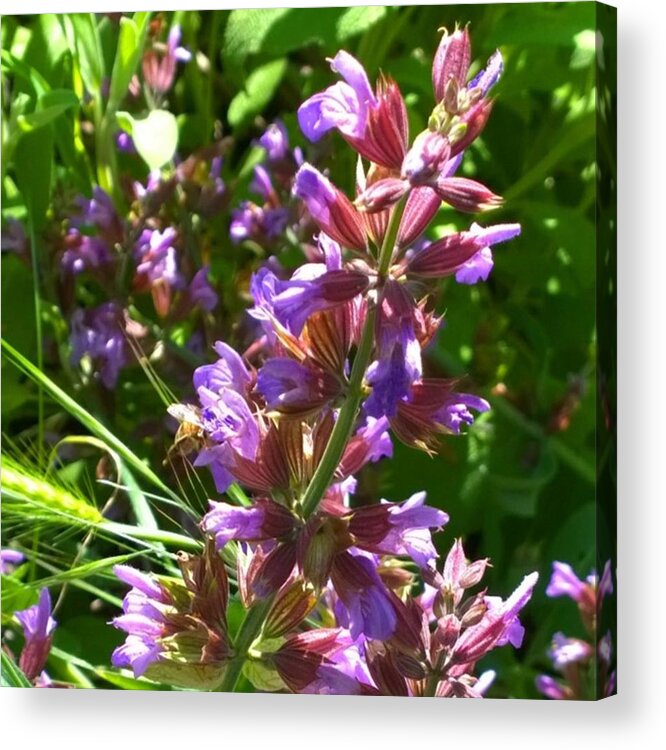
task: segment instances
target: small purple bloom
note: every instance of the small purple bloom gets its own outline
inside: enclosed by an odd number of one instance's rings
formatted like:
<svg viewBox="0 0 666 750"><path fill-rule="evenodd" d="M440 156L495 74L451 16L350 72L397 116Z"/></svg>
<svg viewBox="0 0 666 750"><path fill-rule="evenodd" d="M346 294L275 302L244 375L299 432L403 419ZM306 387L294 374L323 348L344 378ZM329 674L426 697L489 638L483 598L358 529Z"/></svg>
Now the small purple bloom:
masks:
<svg viewBox="0 0 666 750"><path fill-rule="evenodd" d="M7 574L13 571L13 567L22 563L25 557L20 551L12 549L2 549L0 552L0 574Z"/></svg>
<svg viewBox="0 0 666 750"><path fill-rule="evenodd" d="M168 226L163 233L158 230L144 230L141 235L137 244L134 255L137 262L137 273L146 277L152 285L161 282L165 282L171 287L176 289L184 287L184 280L178 270L176 253L176 249L173 245L177 235L176 230Z"/></svg>
<svg viewBox="0 0 666 750"><path fill-rule="evenodd" d="M152 576L127 565L118 564L113 567L113 571L117 578L131 587L138 590L148 597L163 602L167 601L164 589Z"/></svg>
<svg viewBox="0 0 666 750"><path fill-rule="evenodd" d="M579 604L583 599L588 585L579 579L569 564L557 561L553 563L553 572L550 581L546 590L546 595L550 597L567 596Z"/></svg>
<svg viewBox="0 0 666 750"><path fill-rule="evenodd" d="M136 153L136 149L132 138L129 134L121 130L116 137L116 145L119 151L123 153L134 154Z"/></svg>
<svg viewBox="0 0 666 750"><path fill-rule="evenodd" d="M252 182L250 184L250 190L261 197L266 201L274 191L270 176L265 168L261 165L257 165L254 169Z"/></svg>
<svg viewBox="0 0 666 750"><path fill-rule="evenodd" d="M486 281L494 265L493 256L490 246L502 242L507 241L521 234L521 228L519 224L507 225L498 225L482 229L478 224L473 224L470 229L479 241L486 243L473 257L462 265L456 273L455 278L459 283L468 284L474 284L481 280Z"/></svg>
<svg viewBox="0 0 666 750"><path fill-rule="evenodd" d="M354 554L349 551L336 555L331 575L331 580L342 606L337 611L339 623L350 630L351 638L355 640L362 634L369 638L383 640L390 637L396 627L397 616L389 595L376 570L376 564L362 552Z"/></svg>
<svg viewBox="0 0 666 750"><path fill-rule="evenodd" d="M276 121L267 127L266 131L258 140L259 145L263 147L266 151L269 162L274 162L279 161L285 158L287 154L289 145L288 140L288 135L284 124L280 121Z"/></svg>
<svg viewBox="0 0 666 750"><path fill-rule="evenodd" d="M71 336L72 352L71 359L74 364L78 364L85 355L92 359L101 380L105 387L112 389L116 384L119 372L129 361L127 346L124 334L124 317L122 309L114 302L107 302L91 310L76 309L71 318Z"/></svg>
<svg viewBox="0 0 666 750"><path fill-rule="evenodd" d="M390 528L389 532L379 545L390 554L405 555L410 557L422 568L427 567L429 563L438 557L436 550L433 544L430 529L440 530L449 520L449 515L438 509L424 505L426 496L426 492L420 492L413 495L403 503L397 504L387 504L389 515Z"/></svg>
<svg viewBox="0 0 666 750"><path fill-rule="evenodd" d="M111 264L113 260L111 253L105 240L100 237L81 234L78 229L73 228L68 231L66 240L67 248L62 255L61 264L62 270L66 273L77 275L88 269L97 269Z"/></svg>
<svg viewBox="0 0 666 750"><path fill-rule="evenodd" d="M344 135L356 138L363 137L367 122L369 108L377 106L377 100L362 66L355 58L345 51L339 51L331 63L333 71L339 73L345 80L332 85L324 91L313 95L300 106L298 112L299 125L308 139L314 142L319 140L327 131L336 128Z"/></svg>
<svg viewBox="0 0 666 750"><path fill-rule="evenodd" d="M187 292L191 304L209 312L213 310L218 304L218 296L208 279L208 267L204 266L196 272L190 283Z"/></svg>
<svg viewBox="0 0 666 750"><path fill-rule="evenodd" d="M471 425L474 421L474 417L470 410L471 409L481 413L488 411L490 407L489 403L484 399L471 394L457 393L452 393L450 399L438 410L434 413L433 417L434 421L443 425L454 433L459 434L463 424Z"/></svg>
<svg viewBox="0 0 666 750"><path fill-rule="evenodd" d="M576 638L567 638L563 633L559 632L553 636L553 642L549 654L555 668L561 671L569 664L586 661L590 658L593 652L592 647L586 642Z"/></svg>
<svg viewBox="0 0 666 750"><path fill-rule="evenodd" d="M201 366L194 371L193 380L195 389L205 388L219 394L223 389L230 388L240 393L245 392L251 382L251 376L240 355L230 346L224 342L220 341L215 343L214 348L219 357L215 363Z"/></svg>
<svg viewBox="0 0 666 750"><path fill-rule="evenodd" d="M119 220L112 201L109 195L100 187L96 185L93 189L92 197L89 199L82 196L78 196L75 201L80 213L72 217L70 222L73 227L80 228L84 226L94 226L103 231L108 231L114 228L117 224Z"/></svg>
<svg viewBox="0 0 666 750"><path fill-rule="evenodd" d="M546 697L551 699L560 700L568 699L570 696L566 688L551 676L545 675L540 675L535 679L536 689Z"/></svg>
<svg viewBox="0 0 666 750"><path fill-rule="evenodd" d="M479 88L485 97L488 92L498 81L503 71L503 60L500 51L496 50L491 56L488 61L485 69L481 70L472 80L468 85L468 90L475 88Z"/></svg>
<svg viewBox="0 0 666 750"><path fill-rule="evenodd" d="M41 673L49 653L51 646L52 635L57 625L56 621L52 616L52 606L50 594L47 588L43 588L40 592L37 604L26 609L16 612L15 616L23 628L25 643L19 662L19 666L30 680L34 679Z"/></svg>
<svg viewBox="0 0 666 750"><path fill-rule="evenodd" d="M378 418L384 416L391 417L395 415L398 403L408 395L411 384L422 376L421 346L415 334L414 323L415 303L402 285L390 279L385 286L384 294L381 300L377 323L377 343L378 359L368 368L366 379L373 389L364 406L366 415Z"/></svg>
<svg viewBox="0 0 666 750"><path fill-rule="evenodd" d="M266 406L270 409L306 408L310 405L318 406L332 398L339 392L340 388L339 384L333 376L328 375L317 367L310 367L295 360L284 357L275 357L268 360L260 369L257 376L257 388L266 400Z"/></svg>
<svg viewBox="0 0 666 750"><path fill-rule="evenodd" d="M153 638L138 634L130 633L123 644L114 650L111 657L111 664L117 668L131 668L136 678L143 675L150 665L158 660L163 650L160 644Z"/></svg>
<svg viewBox="0 0 666 750"><path fill-rule="evenodd" d="M180 46L180 42L182 34L180 26L176 24L170 29L167 41L168 54L172 56L177 60L181 62L189 62L192 57L191 53L187 49Z"/></svg>
<svg viewBox="0 0 666 750"><path fill-rule="evenodd" d="M226 503L209 501L211 510L203 517L202 528L204 532L214 534L216 549L221 549L229 540L246 541L264 539L263 526L265 519L265 511L263 506L256 504L250 507L244 508L230 505Z"/></svg>

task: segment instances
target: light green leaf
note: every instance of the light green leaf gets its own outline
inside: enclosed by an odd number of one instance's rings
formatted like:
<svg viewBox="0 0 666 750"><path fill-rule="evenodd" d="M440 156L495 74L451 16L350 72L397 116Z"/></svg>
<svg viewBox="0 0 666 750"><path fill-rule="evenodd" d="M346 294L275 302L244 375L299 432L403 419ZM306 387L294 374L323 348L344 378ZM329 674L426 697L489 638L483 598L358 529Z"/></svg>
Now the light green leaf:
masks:
<svg viewBox="0 0 666 750"><path fill-rule="evenodd" d="M272 27L292 11L283 7L282 9L242 9L232 10L225 29L223 47L224 59L233 65L240 66L248 55L259 52Z"/></svg>
<svg viewBox="0 0 666 750"><path fill-rule="evenodd" d="M121 127L132 135L136 149L151 170L158 169L172 160L178 144L178 128L175 116L166 110L153 110L146 118L136 119L127 113L118 113L117 118Z"/></svg>
<svg viewBox="0 0 666 750"><path fill-rule="evenodd" d="M382 6L360 6L348 8L339 19L336 25L336 35L337 41L341 42L356 35L366 31L385 16L387 11L386 7Z"/></svg>
<svg viewBox="0 0 666 750"><path fill-rule="evenodd" d="M39 98L35 111L27 114L18 115L17 122L20 128L25 132L29 132L48 124L58 117L66 110L79 105L79 101L75 94L71 90L60 89L47 92Z"/></svg>
<svg viewBox="0 0 666 750"><path fill-rule="evenodd" d="M266 64L258 68L246 79L245 90L239 92L231 102L227 114L229 122L234 128L238 128L264 109L271 99L286 70L287 62L284 58Z"/></svg>
<svg viewBox="0 0 666 750"><path fill-rule="evenodd" d="M0 650L0 686L7 687L30 688L32 685L20 668L11 660L4 650Z"/></svg>
<svg viewBox="0 0 666 750"><path fill-rule="evenodd" d="M134 74L140 57L142 53L150 15L147 11L134 14L134 20L124 16L120 18L120 29L117 49L111 79L108 110L115 111L127 92L131 79Z"/></svg>

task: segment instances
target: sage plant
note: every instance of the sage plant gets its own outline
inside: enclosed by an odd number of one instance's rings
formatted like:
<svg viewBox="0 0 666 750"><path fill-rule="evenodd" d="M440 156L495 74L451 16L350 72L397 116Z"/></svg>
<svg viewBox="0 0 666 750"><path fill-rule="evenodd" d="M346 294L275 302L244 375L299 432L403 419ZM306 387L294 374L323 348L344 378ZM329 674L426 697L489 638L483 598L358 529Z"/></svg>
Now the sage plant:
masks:
<svg viewBox="0 0 666 750"><path fill-rule="evenodd" d="M115 665L180 685L234 691L241 673L259 690L377 695L482 697L491 679L474 674L477 662L496 646L521 646L524 630L517 616L530 598L538 576L530 573L505 600L478 589L489 561L468 561L461 542L455 540L442 567L431 535L447 524L448 514L426 503L425 493L355 508L356 474L367 464L392 456L393 439L434 454L439 434L457 434L490 406L481 396L459 391L455 381L429 376L422 354L441 326L428 301L439 279L451 276L465 285L487 278L493 263L491 247L519 235L520 225L478 223L429 243L422 238L443 202L461 212L475 215L498 206L502 199L480 182L456 175L466 149L482 133L492 109L491 90L503 70L500 52L470 81L471 41L466 27L443 36L432 65L434 104L427 129L410 139L406 104L396 82L382 74L373 89L361 63L343 49L330 63L341 79L301 104L297 116L304 135L313 142L335 129L358 156L355 196L349 197L312 164L301 162L293 180L293 195L302 201L319 232L306 262L287 276L271 258L252 276L251 291L258 341L246 358L222 340L215 345L216 361L195 369L193 380L198 402L176 405L171 409L198 438L194 466L208 466L219 492L242 501L238 504L214 498L199 527L206 540L205 553L181 558L182 581L119 567L116 575L132 587L114 624L129 635L112 659ZM232 636L227 619L231 576L246 615ZM275 132L265 143L268 154L285 140ZM166 238L150 236L145 242L162 246ZM235 562L229 577L221 557Z"/></svg>

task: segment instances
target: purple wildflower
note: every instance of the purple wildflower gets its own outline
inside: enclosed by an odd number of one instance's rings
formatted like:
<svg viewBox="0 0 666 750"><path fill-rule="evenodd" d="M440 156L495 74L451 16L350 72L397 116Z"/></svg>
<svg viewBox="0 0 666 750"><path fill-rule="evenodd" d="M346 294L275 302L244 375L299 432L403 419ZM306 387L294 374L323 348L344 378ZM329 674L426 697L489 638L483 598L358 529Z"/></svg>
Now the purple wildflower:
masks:
<svg viewBox="0 0 666 750"><path fill-rule="evenodd" d="M136 245L134 255L137 262L137 273L146 278L151 285L165 283L174 289L183 288L184 280L178 269L176 250L173 244L177 236L176 230L168 226L164 231L146 229L142 232Z"/></svg>
<svg viewBox="0 0 666 750"><path fill-rule="evenodd" d="M8 574L12 572L13 568L23 562L25 558L24 554L17 550L11 549L0 549L0 574Z"/></svg>
<svg viewBox="0 0 666 750"><path fill-rule="evenodd" d="M246 391L250 384L251 376L245 364L240 356L234 349L224 342L219 341L215 343L214 348L219 358L214 364L204 365L195 370L193 376L194 386L197 390L202 387L219 394L226 387L241 393Z"/></svg>
<svg viewBox="0 0 666 750"><path fill-rule="evenodd" d="M277 162L283 159L287 156L289 146L287 130L281 121L276 121L267 127L264 133L258 140L259 145L263 147L266 151L267 157L269 162Z"/></svg>
<svg viewBox="0 0 666 750"><path fill-rule="evenodd" d="M338 82L325 90L312 96L299 107L298 118L301 129L312 142L317 141L329 130L337 128L342 134L356 138L362 138L365 132L369 108L377 106L377 100L362 66L355 58L345 51L339 51L331 63L331 68L344 78L344 82Z"/></svg>
<svg viewBox="0 0 666 750"><path fill-rule="evenodd" d="M19 665L29 680L33 680L41 673L51 648L52 636L57 624L52 615L52 606L50 594L47 588L43 588L40 592L37 604L16 613L16 617L23 628L25 639L25 644L19 660Z"/></svg>
<svg viewBox="0 0 666 750"><path fill-rule="evenodd" d="M129 361L128 346L124 335L125 323L123 310L114 302L107 302L91 310L76 309L71 318L71 336L72 352L71 359L74 364L78 364L84 356L90 356L96 371L105 387L112 389L116 384L119 372Z"/></svg>
<svg viewBox="0 0 666 750"><path fill-rule="evenodd" d="M351 637L355 640L362 634L369 638L382 640L390 637L394 630L397 622L397 616L391 599L376 570L376 565L370 557L362 553L353 554L349 551L335 556L331 576L332 583L343 607L340 610L340 623L349 629Z"/></svg>
<svg viewBox="0 0 666 750"><path fill-rule="evenodd" d="M208 279L208 274L209 270L206 265L196 272L189 285L187 292L190 304L198 307L209 312L213 310L218 304L218 296Z"/></svg>

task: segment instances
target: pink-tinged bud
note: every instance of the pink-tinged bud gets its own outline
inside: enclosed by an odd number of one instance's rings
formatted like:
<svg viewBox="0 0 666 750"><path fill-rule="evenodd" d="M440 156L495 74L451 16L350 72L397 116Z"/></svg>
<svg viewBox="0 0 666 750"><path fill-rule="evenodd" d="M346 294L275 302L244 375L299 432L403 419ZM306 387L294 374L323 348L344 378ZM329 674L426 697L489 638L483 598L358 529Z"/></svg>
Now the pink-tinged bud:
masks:
<svg viewBox="0 0 666 750"><path fill-rule="evenodd" d="M488 608L481 596L469 600L469 605L466 601L462 609L465 609L464 614L462 614L461 625L463 629L475 626L479 623L487 612Z"/></svg>
<svg viewBox="0 0 666 750"><path fill-rule="evenodd" d="M283 585L293 572L296 561L296 542L286 542L275 547L262 561L256 570L251 570L252 578L248 582L250 588L257 597L263 598L276 591Z"/></svg>
<svg viewBox="0 0 666 750"><path fill-rule="evenodd" d="M437 647L448 649L452 648L459 636L461 628L461 621L453 614L447 614L440 618L437 624L437 628L433 636L433 640Z"/></svg>
<svg viewBox="0 0 666 750"><path fill-rule="evenodd" d="M422 661L409 654L408 654L399 651L392 656L396 667L402 676L408 679L417 680L425 679L428 673L427 665Z"/></svg>
<svg viewBox="0 0 666 750"><path fill-rule="evenodd" d="M328 302L337 303L342 303L350 300L366 291L369 285L369 280L367 275L359 271L343 270L335 270L327 272L318 278L316 282L319 288L321 296Z"/></svg>
<svg viewBox="0 0 666 750"><path fill-rule="evenodd" d="M340 649L342 645L338 639L340 630L334 629L320 629L310 631L290 637L278 651L271 655L271 659L282 680L295 693L301 692L317 678L319 668L326 659Z"/></svg>
<svg viewBox="0 0 666 750"><path fill-rule="evenodd" d="M450 145L448 139L439 133L427 130L418 135L402 164L402 177L413 186L417 186L427 184L440 175L450 157Z"/></svg>
<svg viewBox="0 0 666 750"><path fill-rule="evenodd" d="M440 103L444 98L447 84L452 77L461 87L465 85L471 57L471 50L469 34L466 27L462 29L456 29L452 35L445 31L433 59L432 74L433 87L436 101Z"/></svg>
<svg viewBox="0 0 666 750"><path fill-rule="evenodd" d="M263 628L263 634L265 638L277 638L295 629L307 616L318 602L313 587L301 580L296 580L292 584L282 588L278 593L271 607Z"/></svg>
<svg viewBox="0 0 666 750"><path fill-rule="evenodd" d="M470 233L455 233L444 237L419 250L407 255L408 259L407 269L409 273L428 278L449 276L454 273L480 250L482 246L476 238Z"/></svg>
<svg viewBox="0 0 666 750"><path fill-rule="evenodd" d="M495 194L484 185L476 181L459 177L446 177L437 181L434 188L440 199L459 211L471 213L492 209L501 205L503 201L501 197Z"/></svg>
<svg viewBox="0 0 666 750"><path fill-rule="evenodd" d="M300 168L296 175L293 189L294 195L304 201L313 219L327 235L345 247L362 251L366 249L366 241L361 218L349 199L322 174L309 164L305 163Z"/></svg>
<svg viewBox="0 0 666 750"><path fill-rule="evenodd" d="M484 576L486 568L488 565L488 559L482 559L471 563L468 565L463 573L460 577L458 582L460 587L464 589L470 588L478 584Z"/></svg>
<svg viewBox="0 0 666 750"><path fill-rule="evenodd" d="M441 205L441 200L435 191L429 187L420 187L412 190L407 199L397 238L397 245L401 248L406 248L422 235L433 219Z"/></svg>
<svg viewBox="0 0 666 750"><path fill-rule="evenodd" d="M318 589L323 588L330 576L334 558L342 551L352 546L354 540L349 534L347 522L339 518L328 517L322 521L314 522L308 542L303 555L302 568L304 577Z"/></svg>
<svg viewBox="0 0 666 750"><path fill-rule="evenodd" d="M398 668L392 652L389 652L383 643L376 641L367 641L366 646L366 657L369 670L382 695L389 695L405 697L410 695L405 679Z"/></svg>
<svg viewBox="0 0 666 750"><path fill-rule="evenodd" d="M359 154L373 163L392 170L399 170L407 150L408 138L408 121L405 103L397 83L391 79L380 77L377 86L376 105L369 110L365 130L362 137L344 136Z"/></svg>
<svg viewBox="0 0 666 750"><path fill-rule="evenodd" d="M383 211L398 202L409 189L409 182L398 178L386 178L376 182L371 185L356 198L355 204L360 212L375 213Z"/></svg>

